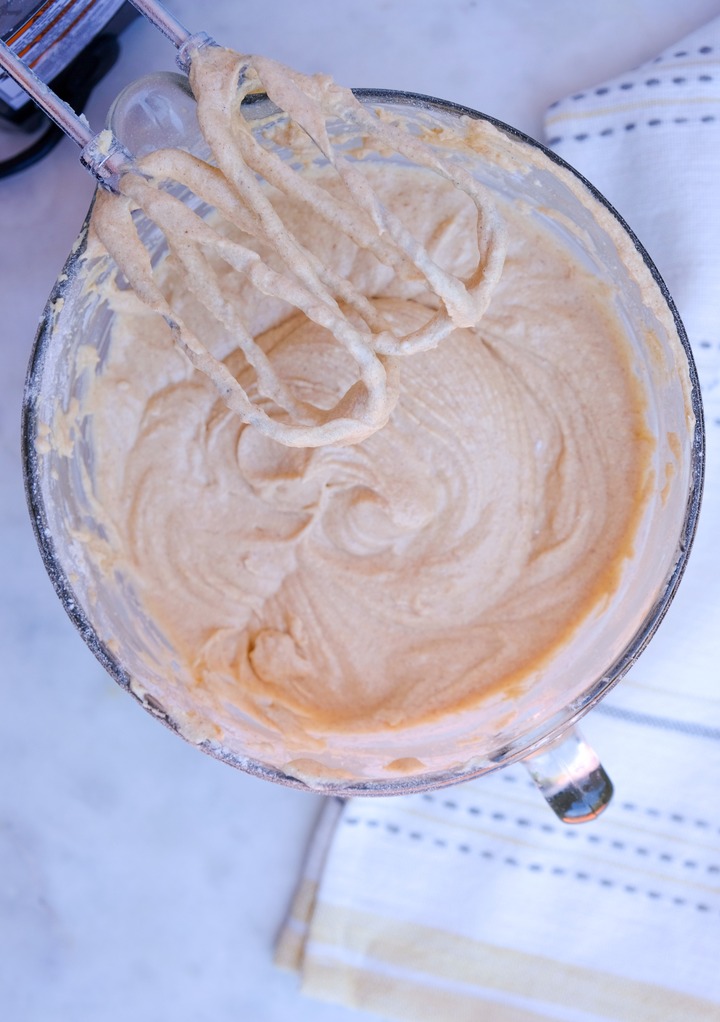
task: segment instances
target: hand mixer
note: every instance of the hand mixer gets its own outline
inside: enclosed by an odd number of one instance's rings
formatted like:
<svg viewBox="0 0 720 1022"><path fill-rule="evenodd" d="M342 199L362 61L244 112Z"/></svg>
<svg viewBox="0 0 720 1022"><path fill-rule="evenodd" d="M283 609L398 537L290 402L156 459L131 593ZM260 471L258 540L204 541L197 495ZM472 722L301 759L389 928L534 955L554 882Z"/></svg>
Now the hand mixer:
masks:
<svg viewBox="0 0 720 1022"><path fill-rule="evenodd" d="M233 56L234 64L204 31L192 34L155 0L131 0L135 7L178 47L177 64L192 78L200 63L215 77L210 99L197 94L197 115L212 153L210 164L185 151L162 149L137 158L109 129L94 134L87 122L56 95L4 44L0 45L0 65L81 149L81 161L100 183L94 216L98 235L140 299L166 319L178 348L212 381L223 401L245 421L274 439L293 447L358 442L385 424L398 398L398 358L434 347L457 328L474 326L483 314L502 271L505 249L503 226L485 188L462 166L453 164L418 137L384 121L346 90L324 78L299 75L265 58ZM402 160L440 175L470 198L477 208L477 258L471 272L462 278L445 269L380 201L360 169L331 143L327 123L338 120L358 133L366 145L397 153ZM321 408L300 399L279 375L213 277L206 256L211 253L248 278L261 293L284 300L324 328L343 346L356 365L356 380L331 408ZM262 181L296 198L405 281L425 287L436 303L410 330L398 326L350 282L329 269L279 220ZM140 209L163 233L190 290L235 339L255 373L257 395L254 400L165 299L132 214ZM229 131L213 102L215 92L227 92L226 105L239 113L243 98L261 91L296 124L339 178L345 191L340 199L309 180L257 140L249 123L240 114ZM216 231L167 187L168 181L181 185L219 213L225 222L268 245L283 266L272 270L253 248Z"/></svg>

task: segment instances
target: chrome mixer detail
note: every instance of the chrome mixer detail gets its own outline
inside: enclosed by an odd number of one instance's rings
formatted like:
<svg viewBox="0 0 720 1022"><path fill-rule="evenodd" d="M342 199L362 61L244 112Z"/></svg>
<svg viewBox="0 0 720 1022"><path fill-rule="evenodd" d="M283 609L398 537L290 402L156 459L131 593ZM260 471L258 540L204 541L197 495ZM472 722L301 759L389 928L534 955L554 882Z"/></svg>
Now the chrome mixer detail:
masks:
<svg viewBox="0 0 720 1022"><path fill-rule="evenodd" d="M52 85L56 93L73 107L82 110L92 90L113 65L119 53L118 36L136 15L134 8L122 0L0 0L0 39L44 82ZM19 151L0 161L0 178L16 173L46 155L62 137L62 132L44 116L28 98L27 93L0 69L0 129L22 135Z"/></svg>

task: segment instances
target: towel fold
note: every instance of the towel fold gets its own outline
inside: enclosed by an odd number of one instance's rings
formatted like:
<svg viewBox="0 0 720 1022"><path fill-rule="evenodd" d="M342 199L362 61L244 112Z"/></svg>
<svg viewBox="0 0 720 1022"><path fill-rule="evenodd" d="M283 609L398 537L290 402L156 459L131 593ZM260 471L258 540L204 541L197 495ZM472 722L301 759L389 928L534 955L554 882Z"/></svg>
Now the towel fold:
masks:
<svg viewBox="0 0 720 1022"><path fill-rule="evenodd" d="M600 820L578 827L563 826L552 815L521 767L513 767L452 789L400 798L329 800L325 803L293 905L277 945L277 963L298 972L306 994L371 1011L386 1019L521 1022L555 1019L567 1022L716 1022L720 1016L720 692L718 680L720 653L720 469L720 299L720 22L719 18L640 68L555 103L545 118L548 143L604 193L644 243L672 292L694 348L705 403L708 449L705 499L695 547L682 586L657 637L627 677L586 719L583 730L599 752L616 786L616 798Z"/></svg>

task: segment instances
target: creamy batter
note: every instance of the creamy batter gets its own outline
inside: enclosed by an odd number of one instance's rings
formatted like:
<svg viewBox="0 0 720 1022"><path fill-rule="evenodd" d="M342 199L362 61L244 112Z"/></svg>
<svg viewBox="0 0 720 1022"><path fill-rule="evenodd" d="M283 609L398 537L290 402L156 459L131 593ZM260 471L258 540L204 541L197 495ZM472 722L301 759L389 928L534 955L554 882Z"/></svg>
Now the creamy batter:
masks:
<svg viewBox="0 0 720 1022"><path fill-rule="evenodd" d="M224 720L255 721L266 737L251 751L288 768L319 755L330 736L374 734L432 725L499 692L518 692L615 589L633 545L648 489L651 440L646 427L644 397L606 286L578 262L548 227L523 209L500 203L504 261L475 321L445 330L438 344L398 355L392 402L360 437L326 434L324 442L305 445L272 435L272 424L303 426L302 409L316 409L312 430L329 422L358 381L358 356L304 308L262 290L213 252L208 255L218 296L242 315L243 329L253 342L254 362L223 316L212 317L188 284L188 270L175 255L165 260L154 279L171 324L121 290L108 294L116 314L110 349L83 400L94 453L93 513L100 526L86 541L106 574L123 579L168 644L168 673L187 691L195 737L223 740ZM425 275L398 272L295 196L268 188L274 212L314 258L370 305L371 313L337 302L341 315L361 331L374 322L368 356L389 371L376 337L414 338L440 313L453 318ZM467 283L485 264L477 201L446 178L422 167L356 164L383 204L445 273ZM199 372L176 346L179 321L264 416L262 429L217 392L217 374ZM213 229L257 256L259 264L277 265L277 253L263 234L225 223ZM306 178L336 199L345 193L333 170L306 167ZM384 760L390 770L417 770L422 748ZM269 365L286 398L263 385L262 365Z"/></svg>
<svg viewBox="0 0 720 1022"><path fill-rule="evenodd" d="M185 370L164 324L141 314L120 316L109 361L94 387L93 430L99 515L112 523L111 563L135 581L144 605L203 689L225 686L227 697L263 716L285 718L288 710L309 728L355 728L414 721L480 698L489 687L507 684L548 654L612 588L631 545L647 474L642 405L630 374L618 326L607 313L601 290L528 222L515 216L505 275L479 328L457 331L435 350L415 355L403 365L398 403L387 425L359 444L294 450L263 436L225 407L205 377ZM325 332L296 312L270 315L261 303L249 316L259 343L298 392L320 406L332 404L352 376L353 363ZM400 203L418 233L432 237L440 226L448 250L461 253L467 224L456 195L431 181L413 182L411 170L379 183L387 203ZM392 286L380 287L369 265L352 269L353 256L334 250L332 234L317 225L316 249L350 270L355 282L408 329L424 321L428 309L420 301L392 297ZM246 307L256 299L250 288L228 276L225 284ZM231 352L225 363L242 381L249 373L241 353ZM457 249L446 235L457 231Z"/></svg>

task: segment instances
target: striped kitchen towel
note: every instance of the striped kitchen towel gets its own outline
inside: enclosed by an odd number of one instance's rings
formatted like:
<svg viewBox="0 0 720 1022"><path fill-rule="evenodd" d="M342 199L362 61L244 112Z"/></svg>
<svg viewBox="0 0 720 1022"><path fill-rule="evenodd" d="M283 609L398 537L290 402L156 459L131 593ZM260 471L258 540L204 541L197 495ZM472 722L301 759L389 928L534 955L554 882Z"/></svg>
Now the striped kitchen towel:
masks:
<svg viewBox="0 0 720 1022"><path fill-rule="evenodd" d="M298 971L305 993L392 1019L510 1022L719 1022L720 1010L720 500L720 18L644 65L609 82L582 89L547 112L547 142L607 196L650 251L677 302L695 352L705 401L708 447L706 494L696 544L683 584L658 635L630 674L586 720L583 729L615 781L616 799L598 821L575 828L556 821L520 765L445 791L399 798L326 801L299 887L277 947L278 964Z"/></svg>

